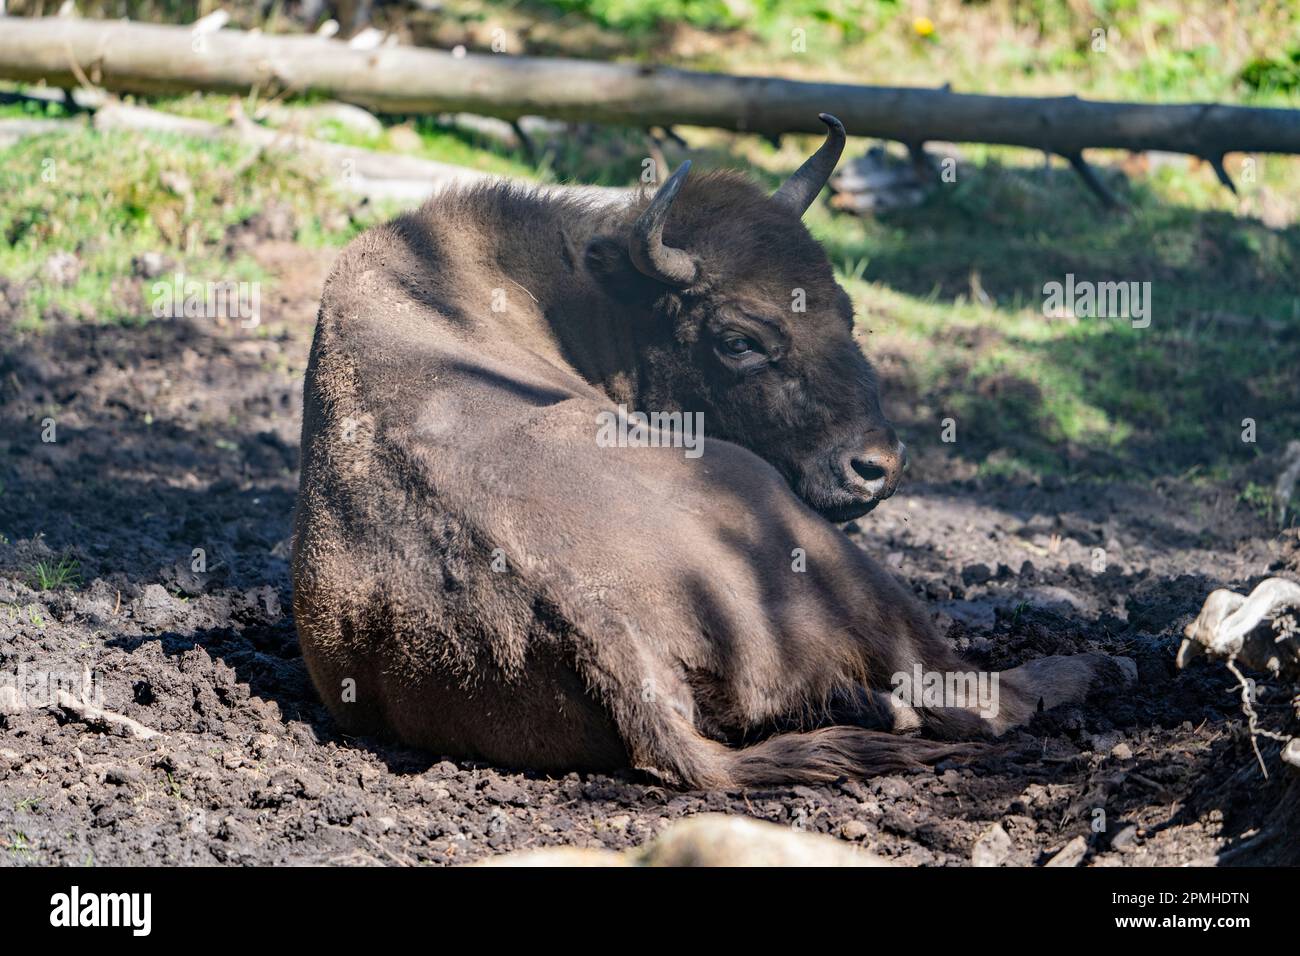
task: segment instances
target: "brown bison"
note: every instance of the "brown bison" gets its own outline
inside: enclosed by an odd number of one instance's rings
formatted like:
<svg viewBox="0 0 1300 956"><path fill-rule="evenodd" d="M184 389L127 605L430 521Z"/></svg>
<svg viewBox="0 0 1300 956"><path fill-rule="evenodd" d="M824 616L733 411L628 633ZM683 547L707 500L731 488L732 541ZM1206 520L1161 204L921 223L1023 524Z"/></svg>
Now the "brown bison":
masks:
<svg viewBox="0 0 1300 956"><path fill-rule="evenodd" d="M531 190L497 184L449 192L352 242L326 284L306 379L301 474L293 557L294 607L303 653L319 693L347 733L390 735L433 752L546 771L641 768L677 785L705 788L862 775L924 762L963 748L949 741L997 734L1046 705L1081 697L1110 663L1098 655L1042 659L996 675L978 675L953 654L916 601L833 524L862 515L896 490L904 451L880 408L874 371L853 339L853 310L823 251L800 221L831 173L846 140L840 122L825 114L827 142L770 198L740 175L724 172L689 178L686 163L651 196L601 204L579 192ZM895 692L923 673L951 692L964 677L993 678L993 701ZM689 446L692 421L704 422L705 443Z"/></svg>

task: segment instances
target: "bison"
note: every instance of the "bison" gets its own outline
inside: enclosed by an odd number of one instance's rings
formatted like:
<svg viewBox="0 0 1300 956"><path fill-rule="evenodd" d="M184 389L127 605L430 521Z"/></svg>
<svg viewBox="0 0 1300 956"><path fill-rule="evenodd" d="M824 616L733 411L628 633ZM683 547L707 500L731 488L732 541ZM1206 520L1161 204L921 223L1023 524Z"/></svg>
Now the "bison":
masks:
<svg viewBox="0 0 1300 956"><path fill-rule="evenodd" d="M296 624L310 677L340 726L349 734L384 735L441 754L548 772L640 768L676 786L701 788L833 779L924 764L1026 720L1038 707L1078 698L1115 667L1101 655L1045 658L994 675L995 702L899 695L900 676L968 674L920 604L834 524L861 516L897 489L905 449L881 410L874 371L855 341L853 305L801 219L826 182L845 144L845 128L823 113L830 135L813 156L770 197L747 178L725 170L691 178L686 162L651 195L599 202L581 191L492 184L446 192L356 239L344 250L326 283L306 376L301 473L292 564ZM696 415L706 428L702 454L692 455L669 432ZM613 422L640 441L600 441L601 428Z"/></svg>

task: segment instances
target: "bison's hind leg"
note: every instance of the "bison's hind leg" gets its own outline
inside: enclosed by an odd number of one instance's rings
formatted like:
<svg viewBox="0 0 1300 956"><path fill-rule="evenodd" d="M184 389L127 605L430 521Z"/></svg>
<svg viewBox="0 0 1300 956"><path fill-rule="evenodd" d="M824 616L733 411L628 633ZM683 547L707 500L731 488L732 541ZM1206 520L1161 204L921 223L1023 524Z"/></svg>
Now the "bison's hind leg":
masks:
<svg viewBox="0 0 1300 956"><path fill-rule="evenodd" d="M637 694L605 696L626 744L634 766L680 786L698 789L723 789L732 787L827 782L842 778L862 778L925 766L946 758L970 758L985 749L978 743L928 740L854 725L838 724L804 732L779 733L750 746L731 747L705 735L696 724L698 712L686 681L676 684L661 679L655 682L660 692L649 698Z"/></svg>
<svg viewBox="0 0 1300 956"><path fill-rule="evenodd" d="M1080 703L1097 690L1108 688L1122 688L1136 682L1136 667L1131 659L1098 653L1085 653L1074 655L1057 655L1036 659L1013 668L991 674L998 679L992 701L977 705L947 702L950 706L928 706L917 709L920 719L926 730L942 738L953 739L1000 736L1009 730L1026 724L1039 711L1070 703Z"/></svg>

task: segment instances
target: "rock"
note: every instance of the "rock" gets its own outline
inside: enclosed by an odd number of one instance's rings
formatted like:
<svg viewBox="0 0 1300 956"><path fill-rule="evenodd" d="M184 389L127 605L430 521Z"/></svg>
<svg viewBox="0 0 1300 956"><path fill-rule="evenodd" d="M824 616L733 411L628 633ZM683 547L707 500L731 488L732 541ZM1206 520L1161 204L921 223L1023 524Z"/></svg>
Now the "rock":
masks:
<svg viewBox="0 0 1300 956"><path fill-rule="evenodd" d="M1133 752L1130 746L1125 742L1121 741L1113 746L1110 751L1110 755L1119 760L1128 760L1133 758Z"/></svg>
<svg viewBox="0 0 1300 956"><path fill-rule="evenodd" d="M132 258L131 263L132 275L143 279L153 279L157 278L174 267L174 262L160 252L147 251Z"/></svg>
<svg viewBox="0 0 1300 956"><path fill-rule="evenodd" d="M0 715L12 716L22 713L26 708L22 695L16 686L10 684L0 685Z"/></svg>
<svg viewBox="0 0 1300 956"><path fill-rule="evenodd" d="M843 839L853 841L860 840L868 836L871 831L869 826L863 822L858 820L849 820L840 827L840 835Z"/></svg>
<svg viewBox="0 0 1300 956"><path fill-rule="evenodd" d="M981 563L966 566L962 571L961 576L963 581L967 586L983 584L989 581L992 577L992 573L987 565Z"/></svg>
<svg viewBox="0 0 1300 956"><path fill-rule="evenodd" d="M257 588L248 589L237 595L232 605L236 613L252 615L268 623L278 622L282 616L282 609L278 593L274 588L268 585L264 585Z"/></svg>
<svg viewBox="0 0 1300 956"><path fill-rule="evenodd" d="M488 801L497 804L506 804L524 806L531 802L529 795L520 785L510 778L488 778L479 790Z"/></svg>
<svg viewBox="0 0 1300 956"><path fill-rule="evenodd" d="M1135 846L1137 842L1137 826L1131 824L1122 828L1111 838L1110 847L1117 850Z"/></svg>
<svg viewBox="0 0 1300 956"><path fill-rule="evenodd" d="M505 854L482 861L477 865L521 867L546 866L813 866L890 866L887 860L824 835L801 832L771 823L721 814L701 814L672 824L650 843L638 849L622 852L571 847L557 847Z"/></svg>
<svg viewBox="0 0 1300 956"><path fill-rule="evenodd" d="M480 866L509 867L619 867L636 865L634 861L628 854L610 850L564 846L509 853L491 857L476 864Z"/></svg>
<svg viewBox="0 0 1300 956"><path fill-rule="evenodd" d="M393 150L402 153L417 152L424 143L416 131L409 123L397 126L391 127L388 131L389 142Z"/></svg>
<svg viewBox="0 0 1300 956"><path fill-rule="evenodd" d="M912 785L906 779L896 776L879 777L872 782L874 791L885 798L892 800L897 800L911 796L915 791Z"/></svg>
<svg viewBox="0 0 1300 956"><path fill-rule="evenodd" d="M702 814L676 824L640 853L640 864L650 866L870 866L889 865L885 860L865 851L848 847L833 838L822 835L796 831L770 823L718 814Z"/></svg>
<svg viewBox="0 0 1300 956"><path fill-rule="evenodd" d="M1017 597L1028 602L1032 607L1050 610L1067 615L1076 614L1095 615L1100 613L1101 605L1098 600L1085 593L1065 587L1050 585L1036 585L1024 589Z"/></svg>
<svg viewBox="0 0 1300 956"><path fill-rule="evenodd" d="M330 102L302 108L301 112L314 121L327 121L334 122L353 133L369 137L379 137L384 131L383 124L371 113L360 107L340 102Z"/></svg>
<svg viewBox="0 0 1300 956"><path fill-rule="evenodd" d="M133 604L133 615L138 622L145 626L157 628L165 627L173 620L177 613L177 601L160 584L150 584L145 586L140 595Z"/></svg>
<svg viewBox="0 0 1300 956"><path fill-rule="evenodd" d="M1049 867L1074 867L1079 865L1087 855L1088 847L1086 839L1081 835L1071 840L1045 864Z"/></svg>
<svg viewBox="0 0 1300 956"><path fill-rule="evenodd" d="M880 212L919 205L924 199L929 186L910 161L891 154L881 145L874 145L863 156L845 161L831 182L833 207L853 214L869 216Z"/></svg>
<svg viewBox="0 0 1300 956"><path fill-rule="evenodd" d="M1281 759L1285 762L1295 767L1300 767L1300 738L1294 738L1286 744L1281 753Z"/></svg>
<svg viewBox="0 0 1300 956"><path fill-rule="evenodd" d="M42 276L53 285L65 287L75 284L81 272L81 262L75 254L65 251L61 251L53 254L46 259L42 267Z"/></svg>
<svg viewBox="0 0 1300 956"><path fill-rule="evenodd" d="M972 866L979 867L998 867L1008 858L1012 848L1012 840L1000 824L993 824L979 838L974 845L972 853Z"/></svg>
<svg viewBox="0 0 1300 956"><path fill-rule="evenodd" d="M1115 731L1109 731L1104 733L1086 735L1089 747L1094 751L1100 753L1113 753L1113 748L1121 742L1121 734Z"/></svg>
<svg viewBox="0 0 1300 956"><path fill-rule="evenodd" d="M175 195L182 198L193 199L194 192L191 180L183 173L173 170L165 170L159 174L159 183Z"/></svg>

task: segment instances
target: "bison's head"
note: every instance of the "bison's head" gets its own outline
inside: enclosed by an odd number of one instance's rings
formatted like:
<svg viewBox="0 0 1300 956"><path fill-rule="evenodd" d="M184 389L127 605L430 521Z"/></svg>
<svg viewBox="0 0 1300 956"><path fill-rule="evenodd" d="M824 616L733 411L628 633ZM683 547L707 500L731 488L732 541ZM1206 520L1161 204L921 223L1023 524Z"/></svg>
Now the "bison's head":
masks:
<svg viewBox="0 0 1300 956"><path fill-rule="evenodd" d="M845 142L844 126L832 116L820 115L831 131L824 145L771 198L742 176L716 172L688 182L689 163L685 163L629 221L626 234L595 239L587 249L587 265L639 318L636 331L644 364L639 399L648 409L703 410L706 436L731 440L760 455L781 471L799 496L831 521L845 521L864 514L896 490L904 464L904 449L880 408L875 373L853 336L853 309L849 297L836 282L826 253L800 221L834 169Z"/></svg>

